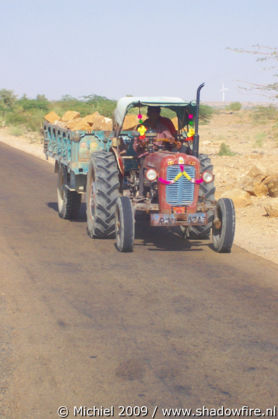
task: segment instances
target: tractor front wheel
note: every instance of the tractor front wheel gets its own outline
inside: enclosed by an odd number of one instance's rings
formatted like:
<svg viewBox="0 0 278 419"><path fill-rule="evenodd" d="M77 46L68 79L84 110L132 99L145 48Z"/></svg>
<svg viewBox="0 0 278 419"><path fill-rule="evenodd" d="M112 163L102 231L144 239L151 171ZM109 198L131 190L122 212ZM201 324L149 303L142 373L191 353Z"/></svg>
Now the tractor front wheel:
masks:
<svg viewBox="0 0 278 419"><path fill-rule="evenodd" d="M189 226L188 230L189 234L189 238L194 239L209 239L212 226L213 216L213 210L210 209L207 213L208 223L203 226ZM215 195L215 189L214 182L208 183L203 182L199 186L199 193L198 202L201 203L209 202L210 204L215 201L214 193ZM200 170L202 174L205 171L213 172L213 166L209 157L205 154L199 154L200 166Z"/></svg>
<svg viewBox="0 0 278 419"><path fill-rule="evenodd" d="M129 198L125 196L122 196L118 198L116 205L116 217L115 215L116 223L116 242L118 250L122 252L133 252L134 234L134 214L131 202Z"/></svg>
<svg viewBox="0 0 278 419"><path fill-rule="evenodd" d="M213 223L212 233L213 247L217 252L222 253L230 253L234 238L235 228L235 211L232 199L222 198L218 200L216 209L217 213L217 219Z"/></svg>

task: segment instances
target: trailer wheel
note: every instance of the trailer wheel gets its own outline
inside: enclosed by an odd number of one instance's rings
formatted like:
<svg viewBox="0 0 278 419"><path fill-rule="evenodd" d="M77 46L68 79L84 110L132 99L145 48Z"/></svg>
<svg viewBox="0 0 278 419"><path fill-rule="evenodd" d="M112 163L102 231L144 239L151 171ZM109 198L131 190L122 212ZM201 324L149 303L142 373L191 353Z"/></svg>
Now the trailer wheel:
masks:
<svg viewBox="0 0 278 419"><path fill-rule="evenodd" d="M86 205L87 221L87 227L88 235L92 238L109 238L115 236L115 214L116 202L119 195L119 175L116 161L113 153L103 151L92 153L88 168L87 183Z"/></svg>
<svg viewBox="0 0 278 419"><path fill-rule="evenodd" d="M196 239L209 239L212 226L213 218L214 218L214 214L213 210L208 210L208 223L203 226L189 226L188 229L189 234L189 238ZM209 183L201 183L199 186L199 193L198 202L211 201L215 201L215 196L214 198L215 190L214 182ZM209 157L205 154L199 154L200 166L200 172L209 171L213 172L213 166Z"/></svg>
<svg viewBox="0 0 278 419"><path fill-rule="evenodd" d="M235 228L235 211L232 199L222 198L218 200L216 209L217 211L217 215L220 221L219 229L213 224L212 233L213 247L217 252L222 253L230 253L234 238Z"/></svg>
<svg viewBox="0 0 278 419"><path fill-rule="evenodd" d="M118 198L116 205L116 242L118 250L122 252L133 252L134 234L134 215L132 206L131 202L129 198L125 196L122 196Z"/></svg>
<svg viewBox="0 0 278 419"><path fill-rule="evenodd" d="M60 165L58 170L57 193L58 213L61 218L66 219L74 219L78 218L79 213L81 205L81 195L75 191L71 191L66 188L67 182L67 173L64 167Z"/></svg>

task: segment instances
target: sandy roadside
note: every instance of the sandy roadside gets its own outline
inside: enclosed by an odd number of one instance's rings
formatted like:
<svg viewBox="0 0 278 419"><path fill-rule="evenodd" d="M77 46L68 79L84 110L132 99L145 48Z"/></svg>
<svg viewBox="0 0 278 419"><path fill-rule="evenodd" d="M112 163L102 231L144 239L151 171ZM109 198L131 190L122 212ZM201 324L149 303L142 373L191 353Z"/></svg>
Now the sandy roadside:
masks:
<svg viewBox="0 0 278 419"><path fill-rule="evenodd" d="M26 137L20 136L13 136L9 134L8 133L7 129L3 128L1 129L0 130L0 141L10 146L27 153L32 154L32 155L44 160L46 159L43 150L43 146L37 142L32 142L28 139ZM50 164L54 164L54 159L51 158L48 160Z"/></svg>
<svg viewBox="0 0 278 419"><path fill-rule="evenodd" d="M278 256L277 252L278 246L278 219L271 218L262 216L263 211L263 207L259 205L256 209L254 214L254 207L240 208L236 210L236 231L234 243L240 247L248 251L271 261L278 264ZM24 137L17 137L9 135L7 129L0 129L0 141L10 146L35 156L41 159L45 160L42 144L35 142L31 144L30 140ZM217 178L217 157L214 162L216 176ZM55 160L50 158L48 162L53 165Z"/></svg>

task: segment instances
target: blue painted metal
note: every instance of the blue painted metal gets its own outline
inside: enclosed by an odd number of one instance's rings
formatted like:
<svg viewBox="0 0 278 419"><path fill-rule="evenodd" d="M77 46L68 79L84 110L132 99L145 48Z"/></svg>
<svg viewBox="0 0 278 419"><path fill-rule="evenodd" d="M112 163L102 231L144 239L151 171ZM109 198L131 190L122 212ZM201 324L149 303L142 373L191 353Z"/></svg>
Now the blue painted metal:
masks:
<svg viewBox="0 0 278 419"><path fill-rule="evenodd" d="M44 126L44 151L47 157L52 157L61 163L68 167L68 171L72 171L76 174L88 174L88 167L90 156L93 152L102 150L109 151L111 147L112 143L113 132L106 133L103 131L94 131L89 134L84 131L77 131L73 132L67 129L64 129L51 124L45 123Z"/></svg>
<svg viewBox="0 0 278 419"><path fill-rule="evenodd" d="M123 141L123 142L126 147L126 155L128 156L132 156L136 157L137 155L133 147L134 136L134 132L132 131L123 131L120 136ZM124 161L124 165L125 171L135 170L138 169L138 160L136 159L128 159Z"/></svg>
<svg viewBox="0 0 278 419"><path fill-rule="evenodd" d="M166 202L170 205L174 206L185 205L189 205L193 202L194 196L194 183L191 182L183 176L182 176L174 183L166 186ZM167 180L170 181L174 179L180 172L180 165L172 165L167 168ZM186 172L190 177L195 178L195 168L187 164L184 168Z"/></svg>

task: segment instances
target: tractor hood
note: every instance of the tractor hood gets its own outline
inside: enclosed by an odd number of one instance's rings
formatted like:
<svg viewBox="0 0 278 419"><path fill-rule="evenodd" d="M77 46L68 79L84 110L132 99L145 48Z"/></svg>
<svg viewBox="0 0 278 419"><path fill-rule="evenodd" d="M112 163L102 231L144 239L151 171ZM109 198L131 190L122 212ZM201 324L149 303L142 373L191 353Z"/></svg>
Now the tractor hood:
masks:
<svg viewBox="0 0 278 419"><path fill-rule="evenodd" d="M126 114L132 107L149 106L158 106L170 109L176 112L177 115L180 122L180 126L182 127L188 122L187 118L187 114L192 112L194 115L196 106L194 102L185 102L183 99L174 97L124 97L118 100L117 105L114 112L114 123L116 129L121 129Z"/></svg>

